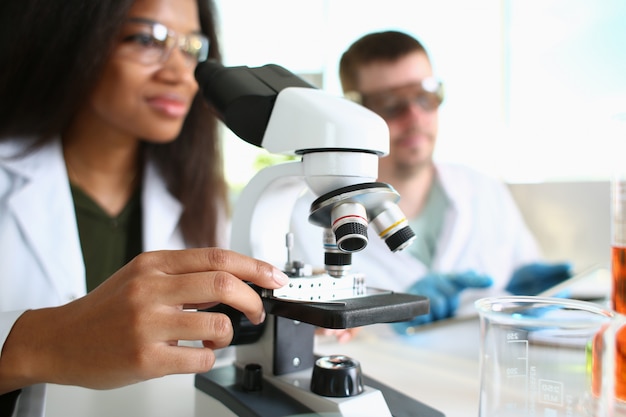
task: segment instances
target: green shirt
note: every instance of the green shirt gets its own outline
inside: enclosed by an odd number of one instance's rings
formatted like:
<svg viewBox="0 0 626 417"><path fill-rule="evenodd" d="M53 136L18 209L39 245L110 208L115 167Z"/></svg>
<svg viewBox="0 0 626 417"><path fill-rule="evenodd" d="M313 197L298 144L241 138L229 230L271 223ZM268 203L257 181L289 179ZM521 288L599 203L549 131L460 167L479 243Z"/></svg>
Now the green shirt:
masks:
<svg viewBox="0 0 626 417"><path fill-rule="evenodd" d="M117 217L110 217L99 205L77 186L70 184L75 207L78 228L86 273L87 292L92 290L142 251L141 208L140 194L139 189L132 195L126 206Z"/></svg>
<svg viewBox="0 0 626 417"><path fill-rule="evenodd" d="M429 192L423 209L417 217L408 222L416 235L416 240L406 250L430 269L436 252L437 243L443 226L444 216L449 203L444 191L439 181L435 179Z"/></svg>

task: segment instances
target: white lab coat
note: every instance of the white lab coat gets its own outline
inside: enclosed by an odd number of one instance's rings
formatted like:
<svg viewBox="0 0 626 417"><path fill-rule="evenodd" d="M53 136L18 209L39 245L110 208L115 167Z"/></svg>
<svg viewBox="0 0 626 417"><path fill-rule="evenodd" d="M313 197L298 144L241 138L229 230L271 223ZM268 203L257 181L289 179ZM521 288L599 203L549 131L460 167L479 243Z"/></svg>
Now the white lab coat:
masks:
<svg viewBox="0 0 626 417"><path fill-rule="evenodd" d="M444 192L451 202L444 216L443 225L430 271L443 273L473 271L491 276L495 282L490 289L468 289L462 293L460 307L457 313L461 315L473 312L473 301L484 296L505 293L504 289L514 270L521 265L540 260L541 254L537 243L527 227L506 186L497 180L464 166L438 163L435 167ZM368 231L369 243L363 251L353 254L352 271L365 273L368 286L402 292L430 270L407 251L392 253L371 227ZM307 223L309 207L314 197L309 193L297 201L290 227L296 236L292 257L319 267L323 264L321 229Z"/></svg>
<svg viewBox="0 0 626 417"><path fill-rule="evenodd" d="M57 140L31 154L19 159L5 159L23 146L18 142L0 143L0 347L3 345L14 323L24 310L61 305L86 294L85 273L73 202L63 157L61 143ZM142 192L143 226L143 237L144 251L185 248L181 233L177 226L182 210L181 204L169 192L154 166L148 162L144 174L144 186ZM41 416L44 411L45 385L39 385L23 389L15 415L22 417Z"/></svg>

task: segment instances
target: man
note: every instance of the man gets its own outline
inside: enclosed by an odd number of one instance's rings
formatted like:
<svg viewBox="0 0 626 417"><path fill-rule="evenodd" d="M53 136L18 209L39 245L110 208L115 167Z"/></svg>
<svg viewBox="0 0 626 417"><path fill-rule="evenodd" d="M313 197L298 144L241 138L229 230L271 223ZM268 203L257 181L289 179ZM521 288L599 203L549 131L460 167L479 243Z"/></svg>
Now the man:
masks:
<svg viewBox="0 0 626 417"><path fill-rule="evenodd" d="M390 131L390 154L380 159L378 181L392 185L401 195L399 205L417 236L416 241L402 252L392 253L371 229L369 243L363 251L353 255L352 271L366 272L367 286L425 295L430 298L431 312L412 321L395 326L401 333L410 332L415 325L473 311L473 301L484 296L508 292L516 294L536 294L571 276L569 264L543 265L537 244L526 226L505 185L496 180L463 166L435 163L433 159L438 130L438 108L443 100L443 86L435 77L427 52L421 43L409 35L395 31L367 34L354 43L343 55L340 62L340 78L345 95L359 102L385 119ZM312 226L306 224L306 216L298 213L308 209L312 196L302 198L297 204L292 223L296 241L294 255L316 266L323 258L321 247L314 238Z"/></svg>

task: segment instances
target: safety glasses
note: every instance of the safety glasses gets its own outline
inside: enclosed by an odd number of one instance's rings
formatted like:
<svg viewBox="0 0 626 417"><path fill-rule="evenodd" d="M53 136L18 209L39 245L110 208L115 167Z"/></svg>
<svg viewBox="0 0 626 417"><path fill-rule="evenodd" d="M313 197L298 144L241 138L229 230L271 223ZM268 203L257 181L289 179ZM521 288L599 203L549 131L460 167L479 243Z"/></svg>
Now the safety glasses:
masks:
<svg viewBox="0 0 626 417"><path fill-rule="evenodd" d="M164 25L148 19L138 18L129 18L125 23L121 32L120 43L117 50L120 55L145 65L163 64L177 46L183 54L188 65L193 66L207 59L209 50L209 41L202 33L195 33L183 34L175 32Z"/></svg>
<svg viewBox="0 0 626 417"><path fill-rule="evenodd" d="M347 93L346 96L368 108L387 120L392 120L405 114L412 104L416 105L425 112L431 112L436 110L442 102L444 97L444 91L442 82L434 77L428 77L419 82L396 88L374 93L364 94L353 92Z"/></svg>

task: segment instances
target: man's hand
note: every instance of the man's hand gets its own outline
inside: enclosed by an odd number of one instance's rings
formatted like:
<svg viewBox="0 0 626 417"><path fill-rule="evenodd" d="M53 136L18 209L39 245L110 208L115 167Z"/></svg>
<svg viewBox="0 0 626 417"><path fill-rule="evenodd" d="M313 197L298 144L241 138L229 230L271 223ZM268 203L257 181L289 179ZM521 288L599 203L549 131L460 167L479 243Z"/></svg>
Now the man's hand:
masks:
<svg viewBox="0 0 626 417"><path fill-rule="evenodd" d="M73 385L99 389L108 389L170 374L207 372L214 365L215 357L213 350L227 346L233 337L231 320L222 313L189 311L189 309L206 308L219 303L224 303L242 312L254 325L263 322L265 314L261 298L245 281L270 289L279 288L287 282L287 276L271 265L228 250L207 248L176 251L162 251L141 254L86 296L60 307L26 311L16 322L5 343L0 362L0 393L42 382ZM204 349L178 345L178 341L203 340Z"/></svg>
<svg viewBox="0 0 626 417"><path fill-rule="evenodd" d="M408 330L414 327L453 316L458 308L460 295L462 291L468 288L487 288L493 284L493 279L488 276L478 274L470 270L469 272L456 274L429 274L415 283L408 289L408 293L426 296L429 300L430 306L430 310L427 314L415 317L412 321L405 322L392 323L395 330L401 334L406 334Z"/></svg>
<svg viewBox="0 0 626 417"><path fill-rule="evenodd" d="M316 328L316 335L327 336L334 336L339 343L346 343L351 340L359 333L362 328L357 326L356 328L344 329L334 329Z"/></svg>
<svg viewBox="0 0 626 417"><path fill-rule="evenodd" d="M572 276L572 266L568 263L547 264L541 263L533 263L519 268L515 271L505 289L512 294L517 295L536 295L564 281Z"/></svg>

